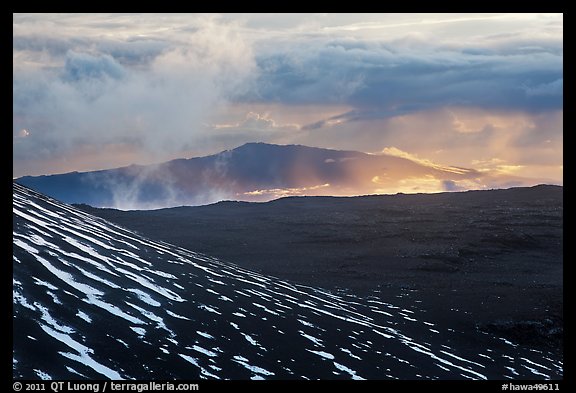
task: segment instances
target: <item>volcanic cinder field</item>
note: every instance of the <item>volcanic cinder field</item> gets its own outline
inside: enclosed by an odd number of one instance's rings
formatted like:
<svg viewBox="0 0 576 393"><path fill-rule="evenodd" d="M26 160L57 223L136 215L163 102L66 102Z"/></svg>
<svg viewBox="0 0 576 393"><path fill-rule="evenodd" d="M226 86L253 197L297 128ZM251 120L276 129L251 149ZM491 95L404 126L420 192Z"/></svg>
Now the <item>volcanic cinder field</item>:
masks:
<svg viewBox="0 0 576 393"><path fill-rule="evenodd" d="M364 288L362 293L342 288L329 290L316 286L298 284L157 240L153 240L18 185L14 184L13 363L14 378L213 379L498 379L506 378L557 379L563 376L562 355L553 349L516 342L497 330L463 330L464 323L457 322L466 311L453 309L440 314L434 312L434 299L421 298L418 288L395 286ZM435 275L449 273L428 268L414 270L436 282ZM438 291L446 296L461 297L457 291ZM503 283L511 277L499 271ZM518 301L526 302L528 297L518 297ZM435 259L425 258L431 265Z"/></svg>

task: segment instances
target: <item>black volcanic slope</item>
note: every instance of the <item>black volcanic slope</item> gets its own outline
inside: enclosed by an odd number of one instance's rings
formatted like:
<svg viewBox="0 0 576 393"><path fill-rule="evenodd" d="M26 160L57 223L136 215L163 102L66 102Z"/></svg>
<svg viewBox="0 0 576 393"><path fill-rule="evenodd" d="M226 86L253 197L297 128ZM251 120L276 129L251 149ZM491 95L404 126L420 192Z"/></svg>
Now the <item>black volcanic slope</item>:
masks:
<svg viewBox="0 0 576 393"><path fill-rule="evenodd" d="M429 317L423 304L410 302L409 293L404 294L406 307L397 306L394 299L382 299L377 292L364 298L297 285L257 273L165 243L148 240L134 233L15 184L13 190L13 377L18 378L51 378L226 379L475 379L496 378L557 379L563 376L562 362L548 353L520 346L493 335L479 332L471 339Z"/></svg>
<svg viewBox="0 0 576 393"><path fill-rule="evenodd" d="M303 284L329 289L346 288L358 295L366 295L378 288L382 296L395 297L404 288L411 289L411 299L427 301L427 311L437 318L450 320L453 327L467 332L479 328L497 332L521 344L562 351L563 321L563 187L542 185L537 187L455 193L409 195L390 195L344 198L320 197L286 198L266 203L224 202L208 206L125 212L108 209L95 209L83 206L87 211L152 238L234 262L246 268Z"/></svg>

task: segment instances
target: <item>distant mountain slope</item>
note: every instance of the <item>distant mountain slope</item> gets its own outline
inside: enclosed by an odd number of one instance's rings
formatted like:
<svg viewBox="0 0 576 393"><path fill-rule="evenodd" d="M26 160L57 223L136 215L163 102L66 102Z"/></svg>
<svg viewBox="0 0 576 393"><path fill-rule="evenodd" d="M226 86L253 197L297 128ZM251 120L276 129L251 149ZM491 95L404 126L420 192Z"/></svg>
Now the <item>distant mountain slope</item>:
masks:
<svg viewBox="0 0 576 393"><path fill-rule="evenodd" d="M288 195L352 195L388 192L394 193L406 187L406 181L411 182L417 191L419 181L438 183L441 190L443 182L452 187L459 181L476 178L480 173L470 169L424 165L404 158L386 155L373 155L351 151L340 151L295 145L282 146L259 143L249 143L235 149L205 157L175 160L155 165L142 166L134 165L121 168L91 172L19 178L18 183L68 203L84 203L99 207L114 207L124 209L142 209L214 203L220 200L265 201Z"/></svg>
<svg viewBox="0 0 576 393"><path fill-rule="evenodd" d="M153 241L15 184L13 191L13 378L72 379L76 378L149 379L481 379L489 378L552 379L563 378L562 363L549 354L523 347L491 335L478 333L472 342L450 327L449 321L435 321L426 314L425 304L412 303L407 307L396 306L394 300L380 298L377 293L363 298L296 285L164 243Z"/></svg>

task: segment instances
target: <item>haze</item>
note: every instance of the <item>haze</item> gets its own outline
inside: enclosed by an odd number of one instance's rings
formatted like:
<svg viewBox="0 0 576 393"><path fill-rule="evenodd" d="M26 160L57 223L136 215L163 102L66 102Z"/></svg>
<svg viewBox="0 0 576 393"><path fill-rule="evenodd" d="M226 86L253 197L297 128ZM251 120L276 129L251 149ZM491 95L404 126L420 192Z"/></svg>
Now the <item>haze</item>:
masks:
<svg viewBox="0 0 576 393"><path fill-rule="evenodd" d="M513 176L517 185L530 185L539 182L563 184L563 14L123 14L13 14L13 177L105 169L134 164L148 164L176 158L208 155L249 142L303 145L399 156L432 166L456 166L477 171L478 176L459 185L458 189L477 189L507 184L488 183L486 178ZM443 190L437 178L406 178L406 187L427 191Z"/></svg>

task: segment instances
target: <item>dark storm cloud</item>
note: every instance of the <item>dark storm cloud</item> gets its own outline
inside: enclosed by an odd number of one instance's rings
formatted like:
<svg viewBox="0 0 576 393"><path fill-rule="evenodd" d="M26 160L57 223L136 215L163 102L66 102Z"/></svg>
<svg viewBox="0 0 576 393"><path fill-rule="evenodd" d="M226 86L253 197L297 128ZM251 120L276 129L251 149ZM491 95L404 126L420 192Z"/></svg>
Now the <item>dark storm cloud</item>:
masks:
<svg viewBox="0 0 576 393"><path fill-rule="evenodd" d="M446 106L466 106L507 110L524 110L535 111L563 108L562 82L563 78L562 53L558 53L557 48L536 47L528 51L509 54L484 49L435 47L433 41L425 48L409 48L393 44L358 42L315 42L311 45L289 45L283 50L259 54L257 59L260 71L257 90L247 99L268 100L291 104L335 103L352 105L368 116L385 117L392 115L397 111L429 109Z"/></svg>

